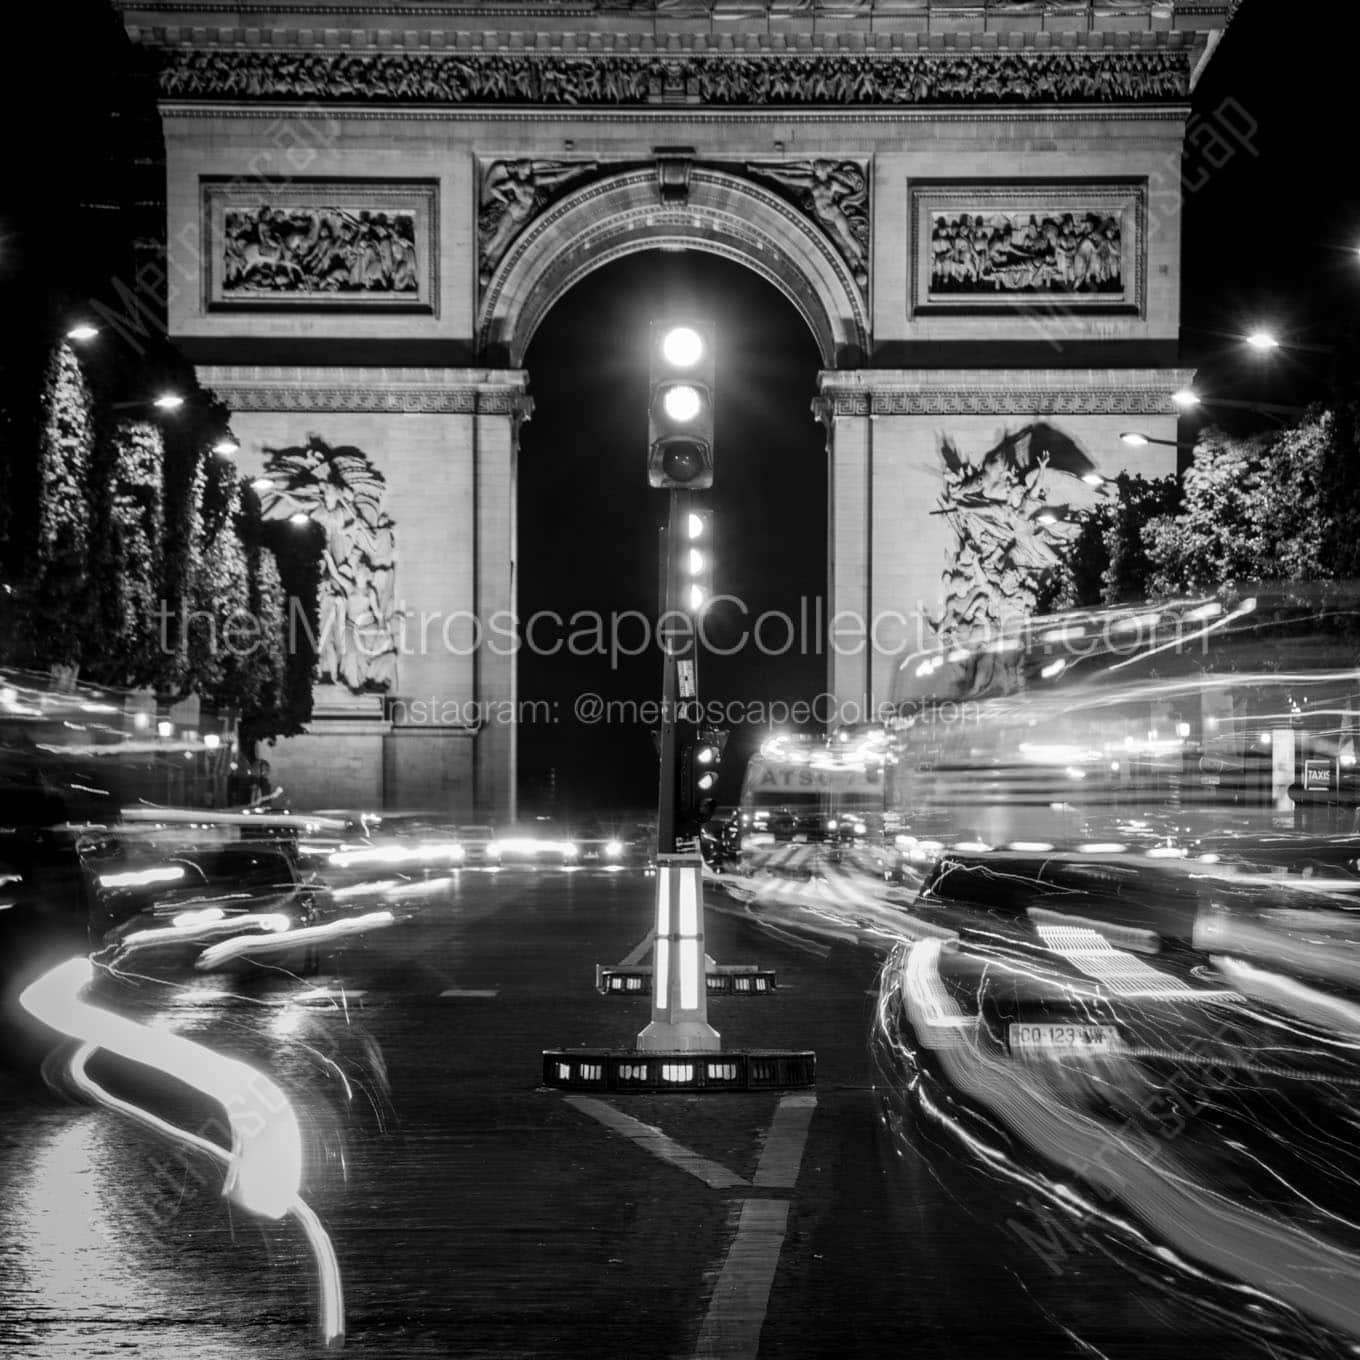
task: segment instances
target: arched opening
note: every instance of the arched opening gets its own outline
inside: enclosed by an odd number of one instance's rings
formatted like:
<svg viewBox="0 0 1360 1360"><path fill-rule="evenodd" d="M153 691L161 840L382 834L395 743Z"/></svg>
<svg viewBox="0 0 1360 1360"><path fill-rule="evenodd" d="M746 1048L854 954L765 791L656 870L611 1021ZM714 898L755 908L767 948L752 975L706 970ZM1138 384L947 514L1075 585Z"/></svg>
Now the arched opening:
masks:
<svg viewBox="0 0 1360 1360"><path fill-rule="evenodd" d="M735 802L744 758L768 732L767 718L796 717L795 703L809 705L826 687L826 660L816 620L824 618L827 577L827 479L824 430L809 413L821 357L812 331L782 292L744 266L705 252L648 250L606 264L576 283L544 317L525 355L536 411L521 432L518 478L517 596L525 633L518 659L518 685L525 715L519 731L519 802L525 812L622 812L655 804L658 766L651 737L660 690L660 657L649 634L657 613L658 533L667 513L667 494L646 484L647 336L651 318L687 309L713 319L718 337L714 489L703 495L717 517L717 590L734 598L711 613L708 648L698 662L700 699L733 707L721 799ZM593 720L590 695L605 707Z"/></svg>

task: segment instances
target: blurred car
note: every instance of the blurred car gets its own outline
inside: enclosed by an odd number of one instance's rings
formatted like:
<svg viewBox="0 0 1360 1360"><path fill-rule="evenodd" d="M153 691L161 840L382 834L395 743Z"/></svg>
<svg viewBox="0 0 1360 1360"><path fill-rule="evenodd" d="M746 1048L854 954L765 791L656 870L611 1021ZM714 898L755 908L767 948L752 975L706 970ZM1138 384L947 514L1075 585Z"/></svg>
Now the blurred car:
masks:
<svg viewBox="0 0 1360 1360"><path fill-rule="evenodd" d="M949 851L940 855L923 891L902 919L900 942L884 965L873 1042L889 1128L906 1148L955 1175L965 1164L1012 1196L1011 1222L1030 1226L1029 1246L1061 1240L1077 1251L1098 1251L1200 1306L1268 1339L1270 1354L1319 1356L1349 1353L1357 1335L1349 1285L1360 1265L1360 1237L1347 1193L1360 1171L1354 1094L1360 1080L1354 1037L1360 982L1360 879L1278 871L1289 862L1278 837L1256 862L1242 837L1233 863L1117 844L1024 852ZM1317 845L1304 842L1296 862L1316 864ZM1258 1306L1232 1310L1245 1289Z"/></svg>
<svg viewBox="0 0 1360 1360"><path fill-rule="evenodd" d="M326 887L302 869L288 846L256 840L244 840L195 848L183 847L164 852L152 842L132 842L89 866L91 897L91 937L115 960L130 954L196 955L208 945L240 934L274 938L316 924L329 898ZM311 971L316 965L315 950L302 946L296 954L278 955L277 965L293 971Z"/></svg>
<svg viewBox="0 0 1360 1360"><path fill-rule="evenodd" d="M511 828L498 835L485 846L485 857L488 862L503 865L552 865L570 867L579 864L578 848L573 840L545 826L532 824Z"/></svg>
<svg viewBox="0 0 1360 1360"><path fill-rule="evenodd" d="M464 854L464 863L469 865L492 866L499 864L499 855L490 852L497 841L497 833L492 826L484 824L458 825L454 830L455 838L462 847Z"/></svg>
<svg viewBox="0 0 1360 1360"><path fill-rule="evenodd" d="M382 874L424 878L460 867L467 861L467 847L452 825L434 815L415 812L350 814L333 812L316 814L330 821L339 820L344 828L343 834L310 834L299 840L299 849L306 861L330 880L337 877L360 878Z"/></svg>
<svg viewBox="0 0 1360 1360"><path fill-rule="evenodd" d="M641 847L618 830L600 823L589 823L574 832L569 839L577 847L577 862L582 865L610 868L640 867L646 864L645 853L640 853Z"/></svg>

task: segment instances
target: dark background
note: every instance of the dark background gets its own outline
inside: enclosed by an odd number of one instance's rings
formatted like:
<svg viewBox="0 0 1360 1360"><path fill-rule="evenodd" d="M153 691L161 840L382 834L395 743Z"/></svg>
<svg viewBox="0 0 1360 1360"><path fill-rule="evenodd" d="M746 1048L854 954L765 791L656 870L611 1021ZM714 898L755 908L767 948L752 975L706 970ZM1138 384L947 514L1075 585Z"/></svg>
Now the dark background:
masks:
<svg viewBox="0 0 1360 1360"><path fill-rule="evenodd" d="M527 355L537 413L524 428L520 468L519 595L521 613L650 609L656 596L655 535L666 504L645 482L645 328L654 311L692 302L719 326L717 483L711 496L719 531L718 589L744 598L753 614L773 608L797 615L800 599L826 593L826 467L823 432L809 414L818 361L808 328L774 287L716 256L648 253L608 265L583 281L547 317ZM1183 362L1202 371L1198 385L1206 397L1300 405L1327 398L1334 373L1329 350L1350 334L1360 297L1360 199L1353 140L1355 79L1346 3L1295 7L1278 0L1246 0L1194 96L1195 114L1210 121L1231 99L1235 126L1256 128L1220 166L1190 153L1184 209ZM132 50L106 0L62 0L15 24L10 49L12 78L6 90L11 130L0 196L0 457L14 465L33 432L23 417L45 349L81 304L95 296L119 308L108 281L132 276L143 240L161 227L159 139L144 58ZM655 761L646 724L579 725L570 719L571 704L582 690L637 702L659 697L660 667L654 654L611 670L607 657L574 658L522 657L521 693L558 701L561 723L526 725L519 737L525 795L606 809L647 803L655 794ZM811 699L825 688L825 657L808 653L767 661L750 649L731 660L708 658L700 669L703 696L715 700ZM107 381L145 392L177 362L156 349L103 356ZM1263 359L1244 352L1239 336L1268 322L1296 347ZM742 756L757 732L735 732L721 795L735 800ZM1263 423L1257 413L1210 406L1204 415L1243 431Z"/></svg>

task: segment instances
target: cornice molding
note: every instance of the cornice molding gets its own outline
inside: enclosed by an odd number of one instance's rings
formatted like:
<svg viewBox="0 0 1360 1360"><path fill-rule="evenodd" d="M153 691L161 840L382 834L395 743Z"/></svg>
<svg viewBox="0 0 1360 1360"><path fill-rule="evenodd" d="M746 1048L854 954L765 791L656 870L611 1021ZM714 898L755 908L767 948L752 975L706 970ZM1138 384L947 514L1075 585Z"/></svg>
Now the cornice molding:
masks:
<svg viewBox="0 0 1360 1360"><path fill-rule="evenodd" d="M435 369L417 370L206 366L199 369L199 380L235 412L340 412L347 413L507 415L526 420L532 411L532 400L527 396L528 376L524 370L469 369Z"/></svg>
<svg viewBox="0 0 1360 1360"><path fill-rule="evenodd" d="M554 117L581 124L619 125L658 124L807 124L842 126L867 125L1013 123L1019 118L1038 123L1117 123L1184 122L1190 106L1184 102L1154 105L1119 104L1079 107L1004 105L970 109L950 106L803 110L795 107L708 110L695 106L678 107L646 106L617 111L575 108L554 110ZM221 121L225 119L278 119L310 110L319 117L367 122L481 122L542 124L542 110L469 104L461 106L373 105L340 102L308 105L260 99L246 103L164 100L159 105L164 118Z"/></svg>
<svg viewBox="0 0 1360 1360"><path fill-rule="evenodd" d="M1226 27L1242 0L1021 0L963 7L945 0L745 0L525 0L520 4L501 0L422 0L421 4L391 0L381 5L356 0L127 0L114 0L114 7L127 17L129 28L170 16L190 16L200 21L210 15L259 16L276 21L281 17L322 17L333 25L378 17L401 22L403 27L442 19L529 18L558 19L565 16L606 15L617 18L677 17L695 13L718 21L753 18L786 19L815 16L822 21L882 21L915 26L938 35L971 32L1002 34L1020 28L1053 31L1083 30L1114 24L1128 29L1181 26L1208 28Z"/></svg>
<svg viewBox="0 0 1360 1360"><path fill-rule="evenodd" d="M860 370L852 372L827 371L819 375L819 394L813 401L814 414L824 421L836 418L876 418L882 416L1003 415L1174 415L1172 394L1193 382L1194 370L1104 370Z"/></svg>

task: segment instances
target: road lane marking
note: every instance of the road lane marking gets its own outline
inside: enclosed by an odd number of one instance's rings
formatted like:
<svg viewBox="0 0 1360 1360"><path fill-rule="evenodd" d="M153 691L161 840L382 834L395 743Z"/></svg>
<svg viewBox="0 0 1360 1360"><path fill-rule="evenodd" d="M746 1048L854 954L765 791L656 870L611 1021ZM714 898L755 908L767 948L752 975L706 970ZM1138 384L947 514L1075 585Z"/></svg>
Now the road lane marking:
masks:
<svg viewBox="0 0 1360 1360"><path fill-rule="evenodd" d="M477 998L496 999L499 994L499 989L453 988L449 988L440 992L440 998Z"/></svg>
<svg viewBox="0 0 1360 1360"><path fill-rule="evenodd" d="M693 1360L756 1360L770 1296L787 1229L791 1199L772 1197L744 1198L744 1191L781 1188L791 1194L796 1184L817 1099L814 1094L794 1094L780 1098L752 1182L682 1146L668 1136L598 1099L568 1094L565 1101L658 1158L700 1179L711 1188L736 1190L741 1198L736 1233L729 1245L696 1342Z"/></svg>
<svg viewBox="0 0 1360 1360"><path fill-rule="evenodd" d="M780 1101L764 1148L760 1156L753 1181L754 1186L793 1189L796 1183L810 1125L817 1102L814 1094L784 1096Z"/></svg>
<svg viewBox="0 0 1360 1360"><path fill-rule="evenodd" d="M754 1360L757 1354L771 1291L787 1227L789 1201L750 1199L742 1202L737 1232L730 1246L703 1322L694 1353L695 1360Z"/></svg>
<svg viewBox="0 0 1360 1360"><path fill-rule="evenodd" d="M567 1095L566 1102L660 1159L694 1176L713 1189L750 1188L750 1183L727 1168L705 1158L680 1144L653 1126L648 1125L599 1100L583 1096Z"/></svg>

